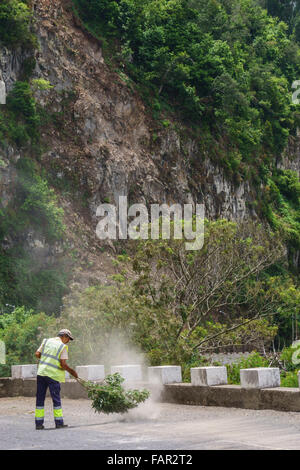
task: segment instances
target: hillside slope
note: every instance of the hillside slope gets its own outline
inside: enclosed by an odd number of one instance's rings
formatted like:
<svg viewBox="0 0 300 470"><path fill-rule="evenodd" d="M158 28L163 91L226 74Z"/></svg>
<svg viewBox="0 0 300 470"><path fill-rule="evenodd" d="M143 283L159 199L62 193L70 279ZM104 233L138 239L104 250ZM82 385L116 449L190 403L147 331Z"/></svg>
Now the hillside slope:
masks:
<svg viewBox="0 0 300 470"><path fill-rule="evenodd" d="M119 195L128 195L130 203L181 203L190 202L204 203L207 218L224 218L238 220L247 218L258 219L262 217L260 205L264 184L254 186L250 181L237 179L229 175L201 140L201 135L196 138L179 120L165 126L153 119L136 88L132 85L126 74L117 69L113 62L109 65L104 60L101 43L83 28L79 20L74 16L71 1L55 0L40 0L31 2L34 15L34 31L38 40L38 48L32 52L21 46L14 48L1 47L0 60L0 78L5 82L7 93L12 91L17 80L22 80L24 73L24 62L34 56L35 62L30 80L46 80L51 86L34 88L35 101L44 108L41 131L41 147L38 157L33 157L58 196L58 205L64 209L64 220L67 232L68 249L73 252L75 261L63 260L66 271L72 272L73 284L85 286L99 281L106 282L108 276L115 272L111 260L111 247L106 251L95 235L97 221L96 209L99 204L105 202L117 203ZM29 224L23 231L21 238L7 237L1 242L4 251L20 243L33 260L39 260L38 267L52 265L56 266L65 256L65 246L58 239L54 243ZM2 209L10 207L15 194L16 165L20 158L33 156L29 146L17 146L10 142L0 148L0 196ZM291 137L289 146L282 157L274 156L278 168L291 169L300 173L300 139ZM293 266L299 265L299 249L293 252ZM59 292L59 299L65 290Z"/></svg>

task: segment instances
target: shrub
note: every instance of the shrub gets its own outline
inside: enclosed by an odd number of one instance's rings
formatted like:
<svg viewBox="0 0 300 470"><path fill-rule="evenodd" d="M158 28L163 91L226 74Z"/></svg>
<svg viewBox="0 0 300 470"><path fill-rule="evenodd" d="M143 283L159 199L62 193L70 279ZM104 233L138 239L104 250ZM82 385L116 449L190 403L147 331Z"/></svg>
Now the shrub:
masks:
<svg viewBox="0 0 300 470"><path fill-rule="evenodd" d="M30 31L31 13L25 1L15 0L1 0L0 9L0 43L9 47L15 47L19 46L32 47L35 45L35 39L33 35Z"/></svg>
<svg viewBox="0 0 300 470"><path fill-rule="evenodd" d="M36 105L29 83L25 82L16 82L13 89L7 98L7 106L14 119L12 126L20 121L24 123L26 131L29 137L35 140L39 139L38 138L38 132L39 116L36 110Z"/></svg>
<svg viewBox="0 0 300 470"><path fill-rule="evenodd" d="M298 388L298 380L297 371L293 371L295 372L282 372L281 375L281 387L287 387Z"/></svg>
<svg viewBox="0 0 300 470"><path fill-rule="evenodd" d="M280 355L280 359L283 363L284 365L284 369L289 372L294 372L298 370L300 362L300 355L299 344L295 344L294 346L292 345L283 349Z"/></svg>
<svg viewBox="0 0 300 470"><path fill-rule="evenodd" d="M48 80L42 79L33 79L31 82L32 86L35 91L37 90L42 91L47 91L53 88L53 86Z"/></svg>
<svg viewBox="0 0 300 470"><path fill-rule="evenodd" d="M7 96L7 104L0 113L0 132L1 140L4 145L5 139L11 142L15 145L20 148L30 143L35 144L39 144L39 134L40 116L37 110L35 101L29 83L25 82L16 82L13 89Z"/></svg>
<svg viewBox="0 0 300 470"><path fill-rule="evenodd" d="M36 313L32 310L28 310L24 307L18 307L10 314L5 314L0 316L0 340L4 341L6 348L6 365L0 365L0 376L10 376L10 371L11 365L31 363L35 362L35 358L34 353L41 343L43 338L47 336L55 333L55 323L54 319L42 313Z"/></svg>
<svg viewBox="0 0 300 470"><path fill-rule="evenodd" d="M7 232L18 236L30 227L33 228L50 242L62 240L64 234L65 228L63 224L63 209L58 208L56 195L53 190L49 188L47 181L38 173L38 168L34 161L28 158L20 158L17 163L17 178L15 192L15 198L7 208L3 210L2 216L0 219L0 239L6 236Z"/></svg>
<svg viewBox="0 0 300 470"><path fill-rule="evenodd" d="M125 379L120 374L116 373L111 375L107 375L103 384L95 384L91 382L86 382L80 381L86 388L88 392L88 396L92 401L92 407L94 411L99 413L102 412L106 414L115 413L125 413L136 407L150 397L150 392L144 389L140 390L133 389L125 390L122 385Z"/></svg>

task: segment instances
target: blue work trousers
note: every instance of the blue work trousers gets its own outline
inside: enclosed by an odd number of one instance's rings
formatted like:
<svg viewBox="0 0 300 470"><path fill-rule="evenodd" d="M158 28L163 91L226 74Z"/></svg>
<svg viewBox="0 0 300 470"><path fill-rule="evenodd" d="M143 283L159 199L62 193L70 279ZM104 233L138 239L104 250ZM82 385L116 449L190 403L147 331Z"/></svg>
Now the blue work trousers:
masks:
<svg viewBox="0 0 300 470"><path fill-rule="evenodd" d="M60 393L61 387L59 382L49 377L45 376L41 376L37 375L37 384L36 405L35 420L36 426L41 426L44 422L44 406L46 395L47 390L49 386L50 393L53 403L53 409L55 424L58 425L63 425L63 418L61 402Z"/></svg>

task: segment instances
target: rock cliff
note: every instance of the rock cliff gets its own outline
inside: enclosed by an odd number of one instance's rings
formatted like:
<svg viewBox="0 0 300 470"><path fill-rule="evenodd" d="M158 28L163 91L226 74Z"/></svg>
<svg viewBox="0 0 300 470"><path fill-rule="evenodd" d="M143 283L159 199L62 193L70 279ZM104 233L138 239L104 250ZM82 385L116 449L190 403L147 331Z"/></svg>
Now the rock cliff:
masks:
<svg viewBox="0 0 300 470"><path fill-rule="evenodd" d="M39 0L33 2L35 29L40 48L35 52L36 65L33 74L34 79L44 79L50 82L52 89L35 91L37 101L46 109L48 114L55 117L42 131L43 150L39 163L47 172L51 181L62 181L62 187L68 182L72 190L69 194L60 193L60 203L64 207L70 238L96 257L98 243L95 237L96 219L96 208L100 202L117 202L119 195L128 195L130 203L143 202L149 204L155 202L179 203L196 202L205 204L206 218L226 217L234 220L259 217L252 203L256 198L255 189L247 182L234 182L226 176L223 168L206 153L195 139L184 136L179 124L162 129L150 118L137 91L131 86L124 73L117 72L105 62L100 43L81 28L74 16L69 2L58 0ZM0 182L1 206L6 207L14 191L15 165L21 153L12 147L1 149ZM22 66L27 53L20 49L12 52L4 47L0 52L0 78L9 92L20 75ZM300 170L300 141L294 139L282 158L278 158L278 166ZM28 242L28 247L37 249L38 241ZM81 236L76 231L76 226L81 226ZM111 270L107 263L102 270ZM85 202L82 206L82 195Z"/></svg>

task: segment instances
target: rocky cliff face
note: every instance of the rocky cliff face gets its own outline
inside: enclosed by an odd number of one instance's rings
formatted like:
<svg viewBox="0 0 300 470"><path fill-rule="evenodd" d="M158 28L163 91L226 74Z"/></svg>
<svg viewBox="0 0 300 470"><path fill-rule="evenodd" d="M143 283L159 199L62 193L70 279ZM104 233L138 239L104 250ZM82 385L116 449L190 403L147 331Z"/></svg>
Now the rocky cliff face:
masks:
<svg viewBox="0 0 300 470"><path fill-rule="evenodd" d="M250 203L255 199L255 192L246 181L237 185L227 179L222 169L200 150L198 143L190 138L182 138L180 132L170 128L157 130L155 122L151 121L139 96L128 84L125 75L116 73L105 63L100 44L82 30L75 19L67 2L60 0L38 0L33 3L35 18L35 27L40 47L35 54L36 64L33 77L48 80L53 87L49 91L36 91L36 98L55 119L44 128L42 137L45 148L40 162L53 179L70 182L75 195L71 198L60 198L73 233L74 219L78 218L87 225L92 239L96 224L96 208L100 202L117 202L119 195L128 195L130 203L143 202L147 203L162 202L173 203L196 202L205 204L206 218L224 217L234 219L253 218L258 217ZM14 148L1 149L0 183L1 205L7 205L13 192L14 165L19 156ZM2 48L0 56L0 72L8 92L19 77L25 51L11 52ZM277 164L300 171L300 142L292 142L285 157ZM82 217L76 198L85 195L87 209ZM86 245L91 246L86 238Z"/></svg>
<svg viewBox="0 0 300 470"><path fill-rule="evenodd" d="M204 202L208 217L224 217L238 219L256 215L247 208L246 201L253 197L249 185L242 183L238 188L225 178L224 172L211 162L209 158L201 153L196 143L190 139L182 139L179 133L171 129L156 131L156 126L147 116L142 102L139 97L117 74L112 72L104 62L100 45L84 33L75 23L71 13L63 10L61 1L48 2L47 0L36 3L37 32L41 48L37 58L36 77L42 77L50 81L55 88L44 101L52 104L52 108L59 112L63 111L59 91L73 92L73 99L69 105L68 127L71 132L69 138L63 138L57 133L50 134L51 150L44 156L50 172L54 165L58 168L57 177L67 177L75 171L79 178L78 184L89 193L88 201L91 217L95 215L96 206L105 199L115 203L120 195L128 195L131 202ZM197 168L191 168L191 162L198 159Z"/></svg>

